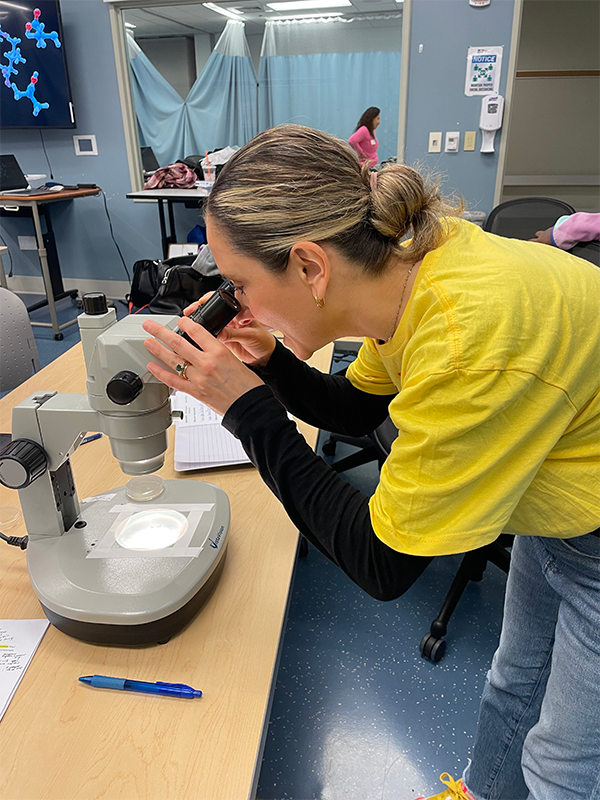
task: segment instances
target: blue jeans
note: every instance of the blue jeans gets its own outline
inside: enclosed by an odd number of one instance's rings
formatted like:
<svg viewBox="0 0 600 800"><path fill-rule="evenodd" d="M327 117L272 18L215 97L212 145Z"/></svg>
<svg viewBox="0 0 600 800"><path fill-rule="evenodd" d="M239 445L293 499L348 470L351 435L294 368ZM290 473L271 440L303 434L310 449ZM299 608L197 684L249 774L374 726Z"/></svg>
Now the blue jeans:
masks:
<svg viewBox="0 0 600 800"><path fill-rule="evenodd" d="M463 780L471 793L480 800L600 800L600 537L590 534L565 540L529 536L515 536L507 587L502 634L487 679L482 699L472 761L465 772Z"/></svg>

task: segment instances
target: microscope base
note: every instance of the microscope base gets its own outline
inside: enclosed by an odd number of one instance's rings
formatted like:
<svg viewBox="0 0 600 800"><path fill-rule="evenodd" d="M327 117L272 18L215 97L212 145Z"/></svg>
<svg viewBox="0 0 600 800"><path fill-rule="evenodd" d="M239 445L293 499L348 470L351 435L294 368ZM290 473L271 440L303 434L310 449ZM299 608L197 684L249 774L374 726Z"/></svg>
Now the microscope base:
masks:
<svg viewBox="0 0 600 800"><path fill-rule="evenodd" d="M44 613L52 625L62 632L77 639L95 644L126 646L157 644L164 644L188 624L211 595L219 580L225 561L226 551L225 549L218 566L207 581L187 604L174 613L156 621L138 625L101 624L69 619L51 611L42 604Z"/></svg>
<svg viewBox="0 0 600 800"><path fill-rule="evenodd" d="M161 495L149 502L135 503L128 498L124 486L82 502L79 518L63 536L31 537L27 550L28 568L32 586L49 621L62 632L88 642L126 646L162 643L180 631L194 616L216 586L224 566L230 517L229 500L219 487L201 481L167 480ZM126 548L117 538L120 525L139 512L147 512L157 510L157 526L145 519L150 543L153 530L160 529L165 509L178 512L188 523L176 542L163 548Z"/></svg>

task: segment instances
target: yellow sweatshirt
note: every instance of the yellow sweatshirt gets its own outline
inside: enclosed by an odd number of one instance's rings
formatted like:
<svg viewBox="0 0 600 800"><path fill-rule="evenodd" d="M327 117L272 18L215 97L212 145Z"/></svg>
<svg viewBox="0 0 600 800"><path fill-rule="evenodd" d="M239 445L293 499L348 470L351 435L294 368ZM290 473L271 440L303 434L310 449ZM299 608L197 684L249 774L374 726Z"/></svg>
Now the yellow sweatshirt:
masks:
<svg viewBox="0 0 600 800"><path fill-rule="evenodd" d="M374 394L397 394L388 411L400 433L382 470L380 482L369 506L376 536L395 550L416 555L440 555L472 550L494 540L502 532L565 538L584 534L600 526L600 268L549 246L494 236L463 220L448 219L448 240L424 258L396 333L388 344L367 339L346 375L357 388Z"/></svg>

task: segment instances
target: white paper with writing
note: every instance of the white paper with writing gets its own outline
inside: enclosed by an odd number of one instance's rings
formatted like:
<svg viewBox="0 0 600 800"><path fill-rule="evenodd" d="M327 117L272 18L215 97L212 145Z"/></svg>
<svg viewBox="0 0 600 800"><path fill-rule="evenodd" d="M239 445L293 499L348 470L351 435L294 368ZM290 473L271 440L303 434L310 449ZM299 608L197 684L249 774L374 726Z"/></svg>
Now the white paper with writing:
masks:
<svg viewBox="0 0 600 800"><path fill-rule="evenodd" d="M34 619L32 620L0 620L0 719L2 718L49 625L48 619Z"/></svg>
<svg viewBox="0 0 600 800"><path fill-rule="evenodd" d="M182 471L238 464L251 463L239 441L221 425L222 417L191 396L180 392L175 392L171 397L172 409L183 412L183 420L175 420L176 428L174 462L175 470Z"/></svg>

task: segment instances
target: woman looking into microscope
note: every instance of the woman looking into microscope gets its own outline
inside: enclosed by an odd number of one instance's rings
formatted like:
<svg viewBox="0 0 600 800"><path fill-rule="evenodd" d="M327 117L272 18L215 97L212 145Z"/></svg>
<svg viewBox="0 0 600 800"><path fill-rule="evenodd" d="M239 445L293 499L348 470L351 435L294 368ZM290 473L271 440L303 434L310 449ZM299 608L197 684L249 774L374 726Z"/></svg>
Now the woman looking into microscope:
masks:
<svg viewBox="0 0 600 800"><path fill-rule="evenodd" d="M206 213L209 242L220 272L234 282L243 311L216 339L187 318L179 326L202 347L202 352L150 319L143 327L156 338L147 340L148 350L173 369L184 360L185 379L152 362L149 370L169 386L190 393L221 414L302 533L372 597L392 600L408 589L435 556L468 551L494 541L503 530L516 533L500 644L484 692L472 763L454 790L456 797L501 797L564 800L590 796L598 776L600 725L595 710L600 700L600 606L598 474L600 395L598 363L600 272L588 262L530 243L496 237L457 217L458 210L410 168L393 164L376 175L360 165L350 146L326 134L297 126L284 126L261 133L230 159L211 192ZM389 414L399 432L372 499L360 494L314 454L286 415L286 409L318 428L359 436L376 428ZM322 375L303 363L315 350L342 336L366 336L358 357L344 376ZM281 330L286 347L274 339L268 328Z"/></svg>

